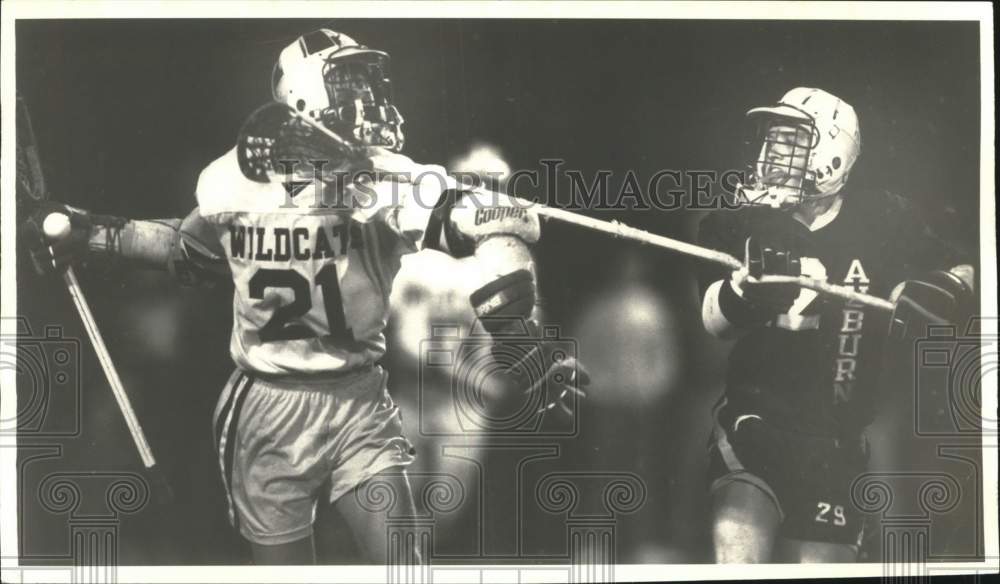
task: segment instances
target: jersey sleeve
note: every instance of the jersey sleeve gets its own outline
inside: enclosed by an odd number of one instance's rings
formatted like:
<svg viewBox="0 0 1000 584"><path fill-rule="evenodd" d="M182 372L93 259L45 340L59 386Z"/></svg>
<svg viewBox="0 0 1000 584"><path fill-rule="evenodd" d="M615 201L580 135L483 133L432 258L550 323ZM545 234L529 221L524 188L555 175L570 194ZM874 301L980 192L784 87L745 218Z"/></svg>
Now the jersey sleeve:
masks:
<svg viewBox="0 0 1000 584"><path fill-rule="evenodd" d="M180 282L190 285L213 281L229 276L229 268L225 252L217 233L217 228L200 214L199 208L195 208L183 220L179 229L178 245L170 263L170 270Z"/></svg>
<svg viewBox="0 0 1000 584"><path fill-rule="evenodd" d="M278 211L303 212L288 207L288 194L282 185L276 182L259 183L246 178L240 169L236 149L233 148L207 165L200 173L195 192L200 216L209 223L226 224L234 214L257 213L268 213ZM308 201L310 195L302 195Z"/></svg>
<svg viewBox="0 0 1000 584"><path fill-rule="evenodd" d="M439 172L429 172L421 174L411 180L386 179L351 186L355 207L353 218L361 223L379 225L386 238L394 242L393 247L397 255L417 252L424 248L424 243L428 232L437 221L437 209L446 203L453 184L445 180L444 168Z"/></svg>

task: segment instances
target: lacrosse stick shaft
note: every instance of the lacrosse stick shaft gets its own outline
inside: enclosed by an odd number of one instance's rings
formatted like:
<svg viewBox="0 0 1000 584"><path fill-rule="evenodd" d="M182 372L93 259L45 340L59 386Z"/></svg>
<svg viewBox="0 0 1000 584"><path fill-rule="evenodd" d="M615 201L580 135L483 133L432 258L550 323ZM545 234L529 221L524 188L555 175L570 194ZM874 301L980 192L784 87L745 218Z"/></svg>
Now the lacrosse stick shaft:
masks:
<svg viewBox="0 0 1000 584"><path fill-rule="evenodd" d="M739 270L744 266L740 260L728 254L667 237L654 234L614 221L604 221L565 210L551 207L523 199L517 199L526 205L532 207L539 216L572 224L611 235L618 238L636 241L690 256L720 264L732 270ZM848 287L835 285L820 280L804 277L778 276L766 276L757 280L764 284L793 284L868 307L891 312L894 308L893 304L881 298L858 292ZM341 147L351 149L354 145L303 113L290 108L294 115L333 140Z"/></svg>
<svg viewBox="0 0 1000 584"><path fill-rule="evenodd" d="M756 281L766 284L792 284L811 289L820 293L840 298L846 301L891 313L894 309L894 304L882 298L856 291L846 286L836 285L820 280L801 276L764 276Z"/></svg>
<svg viewBox="0 0 1000 584"><path fill-rule="evenodd" d="M154 467L156 463L153 453L135 413L99 330L71 265L63 274L64 280L106 377L145 467L150 468Z"/></svg>
<svg viewBox="0 0 1000 584"><path fill-rule="evenodd" d="M576 213L535 203L531 203L534 209L539 216L553 219L609 234L615 237L637 241L720 264L734 270L741 268L743 263L728 254L667 237L654 234L638 229L616 221L606 221L589 217Z"/></svg>
<svg viewBox="0 0 1000 584"><path fill-rule="evenodd" d="M336 133L313 119L308 115L293 108L289 108L289 111L297 118L326 136L338 144L338 146L347 151L357 150L357 146L340 136Z"/></svg>
<svg viewBox="0 0 1000 584"><path fill-rule="evenodd" d="M636 241L719 264L733 270L741 269L743 265L740 260L728 254L667 237L654 234L614 221L604 221L576 213L523 200L525 204L530 204L539 216L572 224L611 235L615 237ZM884 311L891 312L895 306L890 302L878 297L858 292L853 289L806 277L786 276L764 276L756 281L763 284L792 284L811 289L822 294L834 296L850 302Z"/></svg>

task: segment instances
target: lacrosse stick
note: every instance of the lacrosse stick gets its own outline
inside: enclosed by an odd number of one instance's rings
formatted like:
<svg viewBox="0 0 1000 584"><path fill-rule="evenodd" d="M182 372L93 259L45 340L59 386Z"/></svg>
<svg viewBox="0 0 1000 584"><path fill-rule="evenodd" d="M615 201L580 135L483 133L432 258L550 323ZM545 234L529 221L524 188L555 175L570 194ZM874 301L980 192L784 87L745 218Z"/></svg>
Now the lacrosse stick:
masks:
<svg viewBox="0 0 1000 584"><path fill-rule="evenodd" d="M720 264L734 270L742 269L743 264L740 260L728 254L667 237L650 233L616 221L608 221L597 219L573 212L514 197L526 207L532 208L539 216L576 225L588 229L608 234L618 238L634 241ZM885 299L859 292L851 288L803 276L764 276L756 279L748 278L748 282L767 284L793 284L850 302L891 313L895 306ZM305 114L289 107L293 115L334 141L340 149L350 152L357 147Z"/></svg>
<svg viewBox="0 0 1000 584"><path fill-rule="evenodd" d="M153 483L153 491L161 502L172 501L172 491L155 458L108 351L72 266L68 266L62 276L89 338L144 465ZM48 199L49 194L46 188L36 142L27 108L19 95L16 101L16 141L17 199L19 211L23 212ZM43 222L43 229L48 237L58 238L70 229L69 218L61 213L52 213Z"/></svg>

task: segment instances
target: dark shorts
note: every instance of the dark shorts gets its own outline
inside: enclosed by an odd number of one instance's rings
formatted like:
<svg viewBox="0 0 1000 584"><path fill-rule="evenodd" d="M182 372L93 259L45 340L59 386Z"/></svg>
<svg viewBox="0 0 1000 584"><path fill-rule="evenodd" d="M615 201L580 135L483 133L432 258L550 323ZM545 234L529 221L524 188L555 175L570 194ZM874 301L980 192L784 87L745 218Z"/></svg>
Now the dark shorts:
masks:
<svg viewBox="0 0 1000 584"><path fill-rule="evenodd" d="M780 536L800 540L855 545L859 545L863 526L863 516L851 501L851 482L866 470L867 448L861 438L847 442L786 431L772 425L763 414L726 412L725 402L716 407L714 429L710 447L709 479L713 491L733 482L744 482L757 486L771 498L781 515Z"/></svg>

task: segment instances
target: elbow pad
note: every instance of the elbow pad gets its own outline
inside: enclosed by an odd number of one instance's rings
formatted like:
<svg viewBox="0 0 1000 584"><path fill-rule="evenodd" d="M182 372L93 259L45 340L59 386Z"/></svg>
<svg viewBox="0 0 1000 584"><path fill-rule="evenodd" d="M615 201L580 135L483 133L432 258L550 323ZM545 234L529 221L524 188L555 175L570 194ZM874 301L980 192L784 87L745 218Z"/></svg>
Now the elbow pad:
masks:
<svg viewBox="0 0 1000 584"><path fill-rule="evenodd" d="M192 286L204 283L211 284L230 275L228 261L223 251L213 238L214 234L211 228L202 220L197 212L193 212L185 218L177 230L177 234L168 262L168 267L172 275L183 285Z"/></svg>
<svg viewBox="0 0 1000 584"><path fill-rule="evenodd" d="M540 221L534 210L506 195L482 189L468 190L449 189L443 193L433 213L425 235L424 247L446 252L459 258L473 254L478 243L492 236L514 236L529 244L537 242L540 236Z"/></svg>
<svg viewBox="0 0 1000 584"><path fill-rule="evenodd" d="M758 325L764 323L773 315L739 295L735 289L731 279L722 280L718 295L719 310L729 322L738 327L746 327Z"/></svg>
<svg viewBox="0 0 1000 584"><path fill-rule="evenodd" d="M229 275L228 264L225 258L219 256L193 238L181 232L176 245L173 249L168 264L169 272L184 286L195 286L201 284L211 284Z"/></svg>

